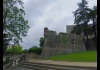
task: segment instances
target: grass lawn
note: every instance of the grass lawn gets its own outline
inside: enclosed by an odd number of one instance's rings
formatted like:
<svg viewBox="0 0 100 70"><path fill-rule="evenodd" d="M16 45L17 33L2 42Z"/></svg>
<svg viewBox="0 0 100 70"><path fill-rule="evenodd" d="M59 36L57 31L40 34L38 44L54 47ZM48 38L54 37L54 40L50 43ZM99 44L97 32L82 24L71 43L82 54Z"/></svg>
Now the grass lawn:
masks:
<svg viewBox="0 0 100 70"><path fill-rule="evenodd" d="M86 51L82 52L77 52L65 54L55 55L57 56L51 56L43 59L51 60L55 60L66 61L72 61L77 62L75 61L80 62L96 62L97 60L97 51Z"/></svg>

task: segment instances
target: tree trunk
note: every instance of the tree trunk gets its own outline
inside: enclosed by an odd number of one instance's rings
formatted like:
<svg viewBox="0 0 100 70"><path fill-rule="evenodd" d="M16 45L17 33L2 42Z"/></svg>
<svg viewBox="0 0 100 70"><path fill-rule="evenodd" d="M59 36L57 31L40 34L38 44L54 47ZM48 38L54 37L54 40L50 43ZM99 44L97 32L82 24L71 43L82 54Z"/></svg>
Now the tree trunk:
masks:
<svg viewBox="0 0 100 70"><path fill-rule="evenodd" d="M86 50L89 50L89 44L88 40L89 42L88 34L88 30L86 30L88 29L84 30L84 36L86 36L86 39L85 44ZM84 26L87 28L88 25L86 21Z"/></svg>
<svg viewBox="0 0 100 70"><path fill-rule="evenodd" d="M95 24L94 18L92 18L93 20L93 30L95 38L96 50L97 48L97 37Z"/></svg>
<svg viewBox="0 0 100 70"><path fill-rule="evenodd" d="M14 46L11 48L13 48L12 51L12 56L14 53Z"/></svg>

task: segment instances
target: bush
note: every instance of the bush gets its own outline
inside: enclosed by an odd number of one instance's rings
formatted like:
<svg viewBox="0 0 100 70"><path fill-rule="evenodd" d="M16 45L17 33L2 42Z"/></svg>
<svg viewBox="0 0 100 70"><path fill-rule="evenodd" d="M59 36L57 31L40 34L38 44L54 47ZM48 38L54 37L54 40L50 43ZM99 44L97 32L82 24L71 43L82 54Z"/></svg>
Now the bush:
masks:
<svg viewBox="0 0 100 70"><path fill-rule="evenodd" d="M42 48L35 46L30 48L29 47L29 52L38 53L36 54L41 54L42 50Z"/></svg>
<svg viewBox="0 0 100 70"><path fill-rule="evenodd" d="M14 51L13 50L13 48L9 49L6 50L6 54L7 52L8 54L13 52L14 54L21 54L22 52L22 47L20 46L14 46Z"/></svg>
<svg viewBox="0 0 100 70"><path fill-rule="evenodd" d="M23 53L28 53L29 52L26 48L25 50L24 48Z"/></svg>
<svg viewBox="0 0 100 70"><path fill-rule="evenodd" d="M41 54L42 52L42 48L38 48L36 52L37 54Z"/></svg>

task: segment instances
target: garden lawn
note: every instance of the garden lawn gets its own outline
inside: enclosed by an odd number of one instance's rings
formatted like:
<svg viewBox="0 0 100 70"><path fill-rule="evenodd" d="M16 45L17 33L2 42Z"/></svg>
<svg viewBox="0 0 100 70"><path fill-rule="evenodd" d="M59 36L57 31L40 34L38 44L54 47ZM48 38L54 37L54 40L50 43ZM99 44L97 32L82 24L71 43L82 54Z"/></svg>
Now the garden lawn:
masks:
<svg viewBox="0 0 100 70"><path fill-rule="evenodd" d="M49 60L53 60L64 61L68 61L81 62L96 62L97 60L97 51L86 51L82 52L76 52L72 53L62 54L54 56L51 56L43 59Z"/></svg>

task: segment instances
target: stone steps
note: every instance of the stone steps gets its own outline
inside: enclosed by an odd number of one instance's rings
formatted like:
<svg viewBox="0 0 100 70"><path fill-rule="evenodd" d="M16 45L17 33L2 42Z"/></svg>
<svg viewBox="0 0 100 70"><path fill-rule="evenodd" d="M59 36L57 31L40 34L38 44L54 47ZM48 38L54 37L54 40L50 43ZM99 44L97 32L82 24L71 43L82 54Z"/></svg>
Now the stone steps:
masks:
<svg viewBox="0 0 100 70"><path fill-rule="evenodd" d="M22 64L18 66L21 67L35 70L97 70L97 67L89 67L77 66L73 66L63 65L49 64L40 63L32 62L24 62L26 63L22 63Z"/></svg>
<svg viewBox="0 0 100 70"><path fill-rule="evenodd" d="M34 69L30 69L21 67L16 67L18 68L14 68L12 69L10 68L6 69L2 69L5 70L32 70Z"/></svg>

